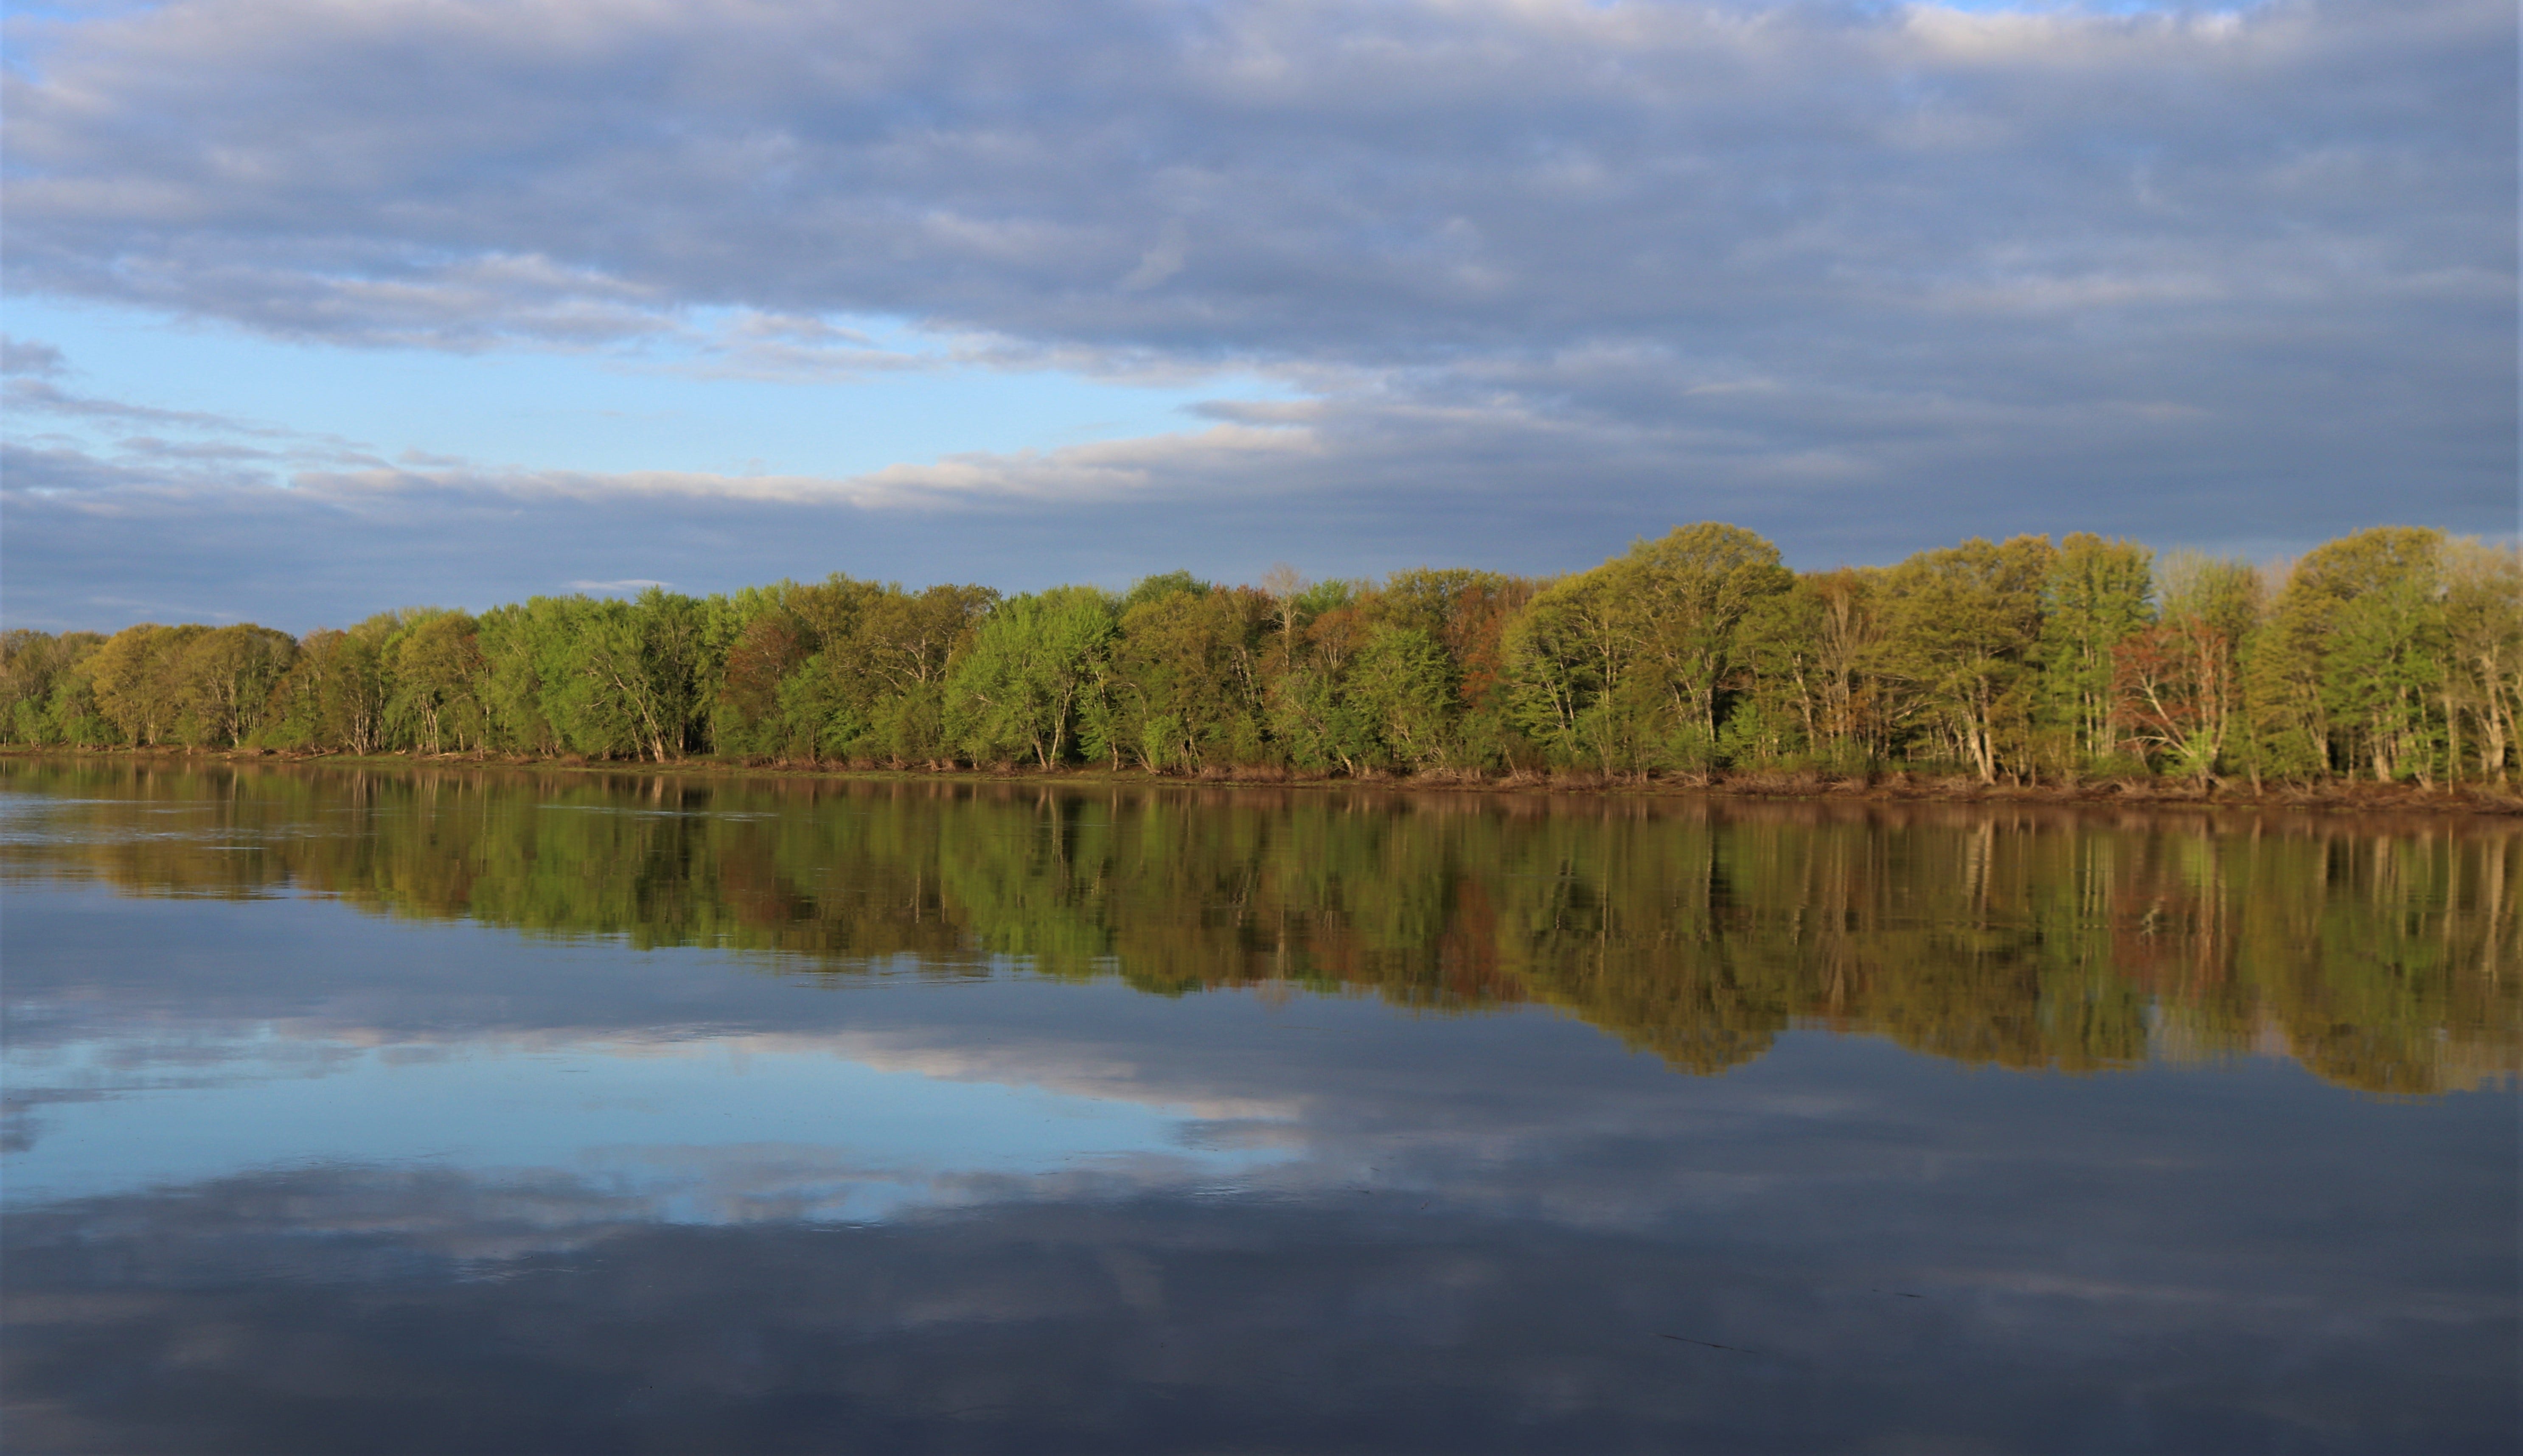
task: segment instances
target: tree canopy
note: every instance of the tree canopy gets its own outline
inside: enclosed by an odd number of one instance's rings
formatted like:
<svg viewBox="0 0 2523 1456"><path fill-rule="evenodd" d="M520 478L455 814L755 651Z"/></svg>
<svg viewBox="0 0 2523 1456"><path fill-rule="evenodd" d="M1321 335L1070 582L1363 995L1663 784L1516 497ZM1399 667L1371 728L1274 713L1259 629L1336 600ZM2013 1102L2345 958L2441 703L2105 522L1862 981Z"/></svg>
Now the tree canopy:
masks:
<svg viewBox="0 0 2523 1456"><path fill-rule="evenodd" d="M1755 533L1704 522L1679 528L1585 572L1545 580L1459 569L1417 569L1376 581L1310 581L1283 566L1258 587L1210 584L1181 571L1147 576L1121 594L1082 585L1008 597L981 586L904 587L836 577L697 597L652 587L632 598L540 597L480 612L409 607L296 638L253 625L139 624L111 634L9 631L0 641L0 735L19 744L544 755L662 762L692 756L872 766L1099 765L1167 774L1264 769L1327 775L1584 773L1625 779L1721 771L1924 772L2014 782L2164 775L2198 780L2510 781L2523 735L2523 564L2514 551L2413 527L2380 527L2326 543L2291 565L2259 566L2081 535L1967 541L1883 566L1796 573Z"/></svg>

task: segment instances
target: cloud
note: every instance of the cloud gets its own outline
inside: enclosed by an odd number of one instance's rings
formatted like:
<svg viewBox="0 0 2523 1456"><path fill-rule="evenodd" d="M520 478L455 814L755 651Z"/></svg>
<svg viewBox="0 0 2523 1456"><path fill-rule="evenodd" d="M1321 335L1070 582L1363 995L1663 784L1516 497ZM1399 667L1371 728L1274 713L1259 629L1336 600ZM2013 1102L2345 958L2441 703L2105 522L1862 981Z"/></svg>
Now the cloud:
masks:
<svg viewBox="0 0 2523 1456"><path fill-rule="evenodd" d="M1266 0L1197 10L1146 2L1043 7L1021 21L967 5L765 6L331 4L182 4L65 31L10 94L16 285L153 304L294 334L473 345L504 333L584 343L669 327L678 309L711 301L810 315L843 308L907 314L1040 340L1391 361L1430 349L1757 333L1781 324L1951 320L1953 298L2018 326L2062 306L2228 308L2307 296L2344 303L2450 272L2492 300L2511 282L2504 156L2456 129L2511 107L2510 10L2494 4L2279 4L2237 14L1965 16L1924 5L1886 12L1627 5L1399 5L1342 12Z"/></svg>
<svg viewBox="0 0 2523 1456"><path fill-rule="evenodd" d="M174 490L282 483L288 470L381 465L369 447L339 436L304 431L211 412L169 409L66 391L51 380L73 371L63 352L45 344L9 340L0 402L10 421L10 439L0 446L10 468L0 497L73 492L92 496L110 487L144 493ZM49 417L79 431L103 432L104 443L78 434L35 435L23 428L28 417Z"/></svg>
<svg viewBox="0 0 2523 1456"><path fill-rule="evenodd" d="M2090 528L2211 546L2308 542L2392 514L2466 531L2511 531L2515 451L2515 15L2492 0L2284 0L2228 11L1537 3L1091 2L1025 9L888 0L852 6L200 0L93 19L24 23L7 97L10 286L346 346L562 349L730 377L846 380L881 370L1059 368L1139 380L1258 371L1305 401L1210 406L1218 429L1079 449L907 462L844 482L573 472L561 459L510 473L497 491L890 507L1168 500L1180 556L1297 500L1337 505L1277 555L1330 554L1344 523L1407 524L1395 551L1547 571L1584 563L1673 521L1718 515L1778 534L1799 561L1879 560L1969 534ZM472 489L450 474L390 472L399 491ZM335 470L314 494L371 489Z"/></svg>
<svg viewBox="0 0 2523 1456"><path fill-rule="evenodd" d="M636 578L613 581L597 581L576 580L567 584L575 590L600 594L636 592L653 587L662 588L672 587L670 583Z"/></svg>
<svg viewBox="0 0 2523 1456"><path fill-rule="evenodd" d="M54 377L64 372L66 361L58 349L38 341L19 339L0 332L0 375L40 379Z"/></svg>
<svg viewBox="0 0 2523 1456"><path fill-rule="evenodd" d="M1187 239L1179 221L1168 222L1160 241L1142 256L1136 267L1123 277L1119 286L1123 292L1140 292L1157 287L1182 271L1187 262Z"/></svg>
<svg viewBox="0 0 2523 1456"><path fill-rule="evenodd" d="M380 469L385 462L355 442L197 411L169 410L71 394L44 379L19 373L0 386L10 429L0 444L0 511L6 514L6 573L0 576L0 616L14 627L114 630L137 620L235 621L252 615L308 626L325 616L351 621L376 610L346 575L330 592L321 584L326 568L306 571L302 550L351 563L327 536L344 528L342 507L293 490L299 472ZM32 432L27 422L49 416L68 429ZM307 592L306 600L290 602L293 574ZM417 584L406 599L425 599L432 591ZM54 373L68 371L53 351Z"/></svg>
<svg viewBox="0 0 2523 1456"><path fill-rule="evenodd" d="M1251 474L1260 458L1277 461L1308 448L1302 433L1283 427L1229 422L1187 435L1100 443L1012 454L972 453L843 477L670 471L617 472L496 469L462 463L431 468L395 467L334 472L303 471L290 482L301 493L344 500L456 493L497 494L537 501L738 500L876 508L934 508L1041 501L1091 503L1133 496L1175 496L1204 477Z"/></svg>
<svg viewBox="0 0 2523 1456"><path fill-rule="evenodd" d="M240 434L186 441L139 420L111 444L21 437L0 447L0 503L10 521L0 607L14 624L114 628L135 598L296 629L422 599L480 608L588 582L661 581L697 592L837 571L884 580L980 582L1014 591L1083 579L1117 586L1179 564L1213 580L1251 581L1281 559L1320 576L1365 577L1431 563L1540 573L1579 569L1680 521L1729 519L1784 541L1798 566L1885 561L1961 537L2081 529L2262 556L2372 521L2376 479L2403 482L2387 513L2478 530L2511 529L2511 481L2463 471L2466 446L2440 401L2404 385L2403 407L2445 428L2429 441L2378 438L2356 417L2309 419L2283 439L2240 443L2221 434L2216 413L2176 395L2091 400L1976 399L1934 392L1799 391L1762 379L1651 378L1632 358L1500 361L1414 393L1206 407L1211 423L1176 434L1007 453L972 452L847 476L517 468L424 454L389 461L347 443ZM1918 503L1910 483L1935 482L1935 509Z"/></svg>
<svg viewBox="0 0 2523 1456"><path fill-rule="evenodd" d="M70 394L47 382L33 370L14 371L4 397L12 412L50 414L123 424L169 426L233 434L265 436L282 433L223 416L194 411L174 411ZM47 349L44 374L60 373L63 363L59 351Z"/></svg>

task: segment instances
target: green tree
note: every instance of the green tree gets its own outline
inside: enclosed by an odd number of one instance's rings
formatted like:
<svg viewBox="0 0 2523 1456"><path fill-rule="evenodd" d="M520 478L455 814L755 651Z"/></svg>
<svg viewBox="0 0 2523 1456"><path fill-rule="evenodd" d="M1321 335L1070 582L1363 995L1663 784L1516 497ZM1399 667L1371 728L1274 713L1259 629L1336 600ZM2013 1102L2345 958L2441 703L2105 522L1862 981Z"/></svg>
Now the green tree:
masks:
<svg viewBox="0 0 2523 1456"><path fill-rule="evenodd" d="M391 684L387 712L401 726L403 738L432 755L444 751L451 738L458 752L470 741L476 748L486 746L488 663L482 651L476 620L461 611L422 610L407 614L405 624L385 647L385 666Z"/></svg>
<svg viewBox="0 0 2523 1456"><path fill-rule="evenodd" d="M1542 587L1536 581L1485 571L1424 568L1397 573L1358 601L1349 648L1354 651L1369 623L1424 633L1443 649L1460 708L1449 724L1451 762L1463 767L1500 767L1529 748L1515 725L1507 680L1506 635L1508 625ZM1315 624L1318 632L1332 621L1329 615Z"/></svg>
<svg viewBox="0 0 2523 1456"><path fill-rule="evenodd" d="M1881 648L1874 572L1846 568L1797 577L1786 589L1763 596L1748 610L1738 629L1735 682L1741 695L1720 735L1727 761L1741 767L1808 765L1844 773L1859 771L1882 751L1881 693L1876 670Z"/></svg>
<svg viewBox="0 0 2523 1456"><path fill-rule="evenodd" d="M296 640L285 634L247 623L204 632L186 644L173 666L178 681L178 702L195 742L230 747L248 741L259 729L276 688L299 655Z"/></svg>
<svg viewBox="0 0 2523 1456"><path fill-rule="evenodd" d="M945 685L946 726L959 746L976 761L1000 761L1028 753L1042 769L1064 761L1073 744L1081 699L1104 681L1116 629L1116 598L1092 587L1065 587L1003 601L978 624L969 648L950 670Z"/></svg>
<svg viewBox="0 0 2523 1456"><path fill-rule="evenodd" d="M1120 600L1119 609L1125 614L1134 607L1177 594L1204 594L1215 588L1210 584L1202 581L1188 571L1177 570L1172 572L1151 575L1136 582Z"/></svg>
<svg viewBox="0 0 2523 1456"><path fill-rule="evenodd" d="M1609 565L1546 586L1509 626L1506 637L1508 691L1517 726L1555 763L1565 766L1590 765L1606 774L1642 769L1649 728L1640 700L1651 711L1663 696L1653 683L1642 692L1637 684L1623 575Z"/></svg>
<svg viewBox="0 0 2523 1456"><path fill-rule="evenodd" d="M96 708L90 666L107 637L97 633L74 632L58 634L17 628L0 634L0 732L13 741L33 744L100 744L113 741L119 735Z"/></svg>
<svg viewBox="0 0 2523 1456"><path fill-rule="evenodd" d="M646 757L662 763L684 752L703 711L703 619L697 600L650 587L633 601L583 597L537 598L527 602L527 633L532 642L542 712L567 746L586 755Z"/></svg>
<svg viewBox="0 0 2523 1456"><path fill-rule="evenodd" d="M2040 588L2042 611L2038 654L2042 726L2056 732L2074 766L2115 755L2117 749L2114 647L2152 624L2152 552L2136 543L2074 532L2061 541Z"/></svg>
<svg viewBox="0 0 2523 1456"><path fill-rule="evenodd" d="M539 637L547 626L547 614L532 608L532 604L503 605L480 614L476 622L476 641L485 663L483 685L487 741L494 747L530 754L558 752L561 740L545 712Z"/></svg>
<svg viewBox="0 0 2523 1456"><path fill-rule="evenodd" d="M738 593L714 609L725 624L712 630L710 640L725 644L704 658L716 664L710 712L713 731L723 751L905 762L939 759L950 752L938 728L943 681L951 656L997 595L982 587L934 586L920 592L837 576L806 587L786 582Z"/></svg>
<svg viewBox="0 0 2523 1456"><path fill-rule="evenodd" d="M1456 738L1452 730L1458 703L1453 661L1431 634L1419 629L1388 626L1376 630L1357 656L1347 676L1346 689L1357 724L1369 729L1387 761L1413 771L1447 767Z"/></svg>
<svg viewBox="0 0 2523 1456"><path fill-rule="evenodd" d="M1781 565L1777 546L1751 532L1717 522L1681 527L1654 541L1641 541L1615 566L1625 627L1641 664L1648 666L1672 699L1675 723L1698 745L1714 744L1724 689L1743 653L1738 632L1747 612L1792 587L1795 578Z"/></svg>
<svg viewBox="0 0 2523 1456"><path fill-rule="evenodd" d="M2269 599L2269 609L2243 643L2240 654L2245 707L2237 755L2257 789L2267 778L2298 779L2321 777L2329 773L2329 735L2321 676L2321 643L2328 625L2317 604L2287 594L2293 564L2269 567L2262 572L2262 594Z"/></svg>
<svg viewBox="0 0 2523 1456"><path fill-rule="evenodd" d="M261 737L271 746L371 753L387 746L392 684L385 661L385 647L402 628L403 613L389 612L372 616L347 630L318 629L301 640L295 661L274 691Z"/></svg>
<svg viewBox="0 0 2523 1456"><path fill-rule="evenodd" d="M1592 764L1606 773L1640 774L1666 767L1698 768L1712 761L1726 691L1745 651L1740 625L1759 603L1794 585L1769 541L1739 528L1705 522L1637 543L1627 555L1540 590L1510 628L1507 640L1509 701L1520 728L1559 763Z"/></svg>
<svg viewBox="0 0 2523 1456"><path fill-rule="evenodd" d="M2458 773L2461 746L2467 744L2479 771L2492 779L2503 779L2518 740L2518 717L2523 717L2523 550L2459 540L2446 544L2444 568L2447 587L2445 609L2448 657L2446 686L2448 728L2457 733L2465 723L2471 730L2456 743L2452 760Z"/></svg>
<svg viewBox="0 0 2523 1456"><path fill-rule="evenodd" d="M1739 699L1729 715L1719 743L1728 764L1750 769L1785 765L1827 741L1829 679L1824 669L1825 598L1810 579L1799 578L1785 590L1767 595L1744 615L1738 645Z"/></svg>
<svg viewBox="0 0 2523 1456"><path fill-rule="evenodd" d="M805 655L780 678L776 693L778 735L790 751L808 757L842 756L873 728L872 707L884 688L873 670L867 635L867 618L887 593L882 586L835 575L822 583L787 587L783 604L784 625L795 631L797 651Z"/></svg>
<svg viewBox="0 0 2523 1456"><path fill-rule="evenodd" d="M1994 781L2011 745L2027 724L2034 653L2041 627L2041 590L2057 553L2045 537L2018 537L1998 545L1976 538L1957 547L1918 553L1884 575L1884 634L1876 660L1882 675L1907 687L1916 721L1984 783Z"/></svg>
<svg viewBox="0 0 2523 1456"><path fill-rule="evenodd" d="M1817 685L1814 718L1825 761L1845 771L1887 753L1890 709L1885 688L1872 668L1880 653L1883 631L1880 571L1842 568L1801 579L1818 602L1813 666Z"/></svg>
<svg viewBox="0 0 2523 1456"><path fill-rule="evenodd" d="M117 633L100 646L89 665L97 708L129 742L145 747L183 737L188 727L182 658L188 646L211 630L198 625L168 626L144 623Z"/></svg>
<svg viewBox="0 0 2523 1456"><path fill-rule="evenodd" d="M1143 596L1120 614L1111 661L1111 690L1102 700L1106 710L1088 731L1089 749L1117 765L1133 757L1150 770L1198 769L1212 763L1232 763L1259 743L1261 634L1270 602L1257 592L1185 588Z"/></svg>
<svg viewBox="0 0 2523 1456"><path fill-rule="evenodd" d="M2297 562L2255 647L2253 698L2265 752L2280 773L2365 772L2380 779L2429 776L2441 742L2439 710L2449 649L2443 605L2442 532L2417 528L2375 528L2324 544Z"/></svg>
<svg viewBox="0 0 2523 1456"><path fill-rule="evenodd" d="M781 604L773 603L751 615L724 649L714 719L714 738L721 750L742 754L812 755L812 738L800 739L783 712L781 689L784 681L813 654L802 624Z"/></svg>
<svg viewBox="0 0 2523 1456"><path fill-rule="evenodd" d="M999 598L996 591L978 585L938 585L912 593L892 586L867 612L864 623L869 678L882 685L870 705L872 751L898 764L949 758L953 751L944 730L945 684L955 653L965 647Z"/></svg>

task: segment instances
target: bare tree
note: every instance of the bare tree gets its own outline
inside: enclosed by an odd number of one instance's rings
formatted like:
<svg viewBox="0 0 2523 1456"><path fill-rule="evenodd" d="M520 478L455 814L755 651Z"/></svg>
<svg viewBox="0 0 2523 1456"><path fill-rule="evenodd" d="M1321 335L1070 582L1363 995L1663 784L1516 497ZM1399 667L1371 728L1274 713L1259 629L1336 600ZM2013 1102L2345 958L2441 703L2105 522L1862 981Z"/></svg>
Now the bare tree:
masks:
<svg viewBox="0 0 2523 1456"><path fill-rule="evenodd" d="M1292 667L1299 597L1312 584L1288 563L1278 562L1264 573L1261 584L1262 590L1276 602L1282 630L1284 667Z"/></svg>

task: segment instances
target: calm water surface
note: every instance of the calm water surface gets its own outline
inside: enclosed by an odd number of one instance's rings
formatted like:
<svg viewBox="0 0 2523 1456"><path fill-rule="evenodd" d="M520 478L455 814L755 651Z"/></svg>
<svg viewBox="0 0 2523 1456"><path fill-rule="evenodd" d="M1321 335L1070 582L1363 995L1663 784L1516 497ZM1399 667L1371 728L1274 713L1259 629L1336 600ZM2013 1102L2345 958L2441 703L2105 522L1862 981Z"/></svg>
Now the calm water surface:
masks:
<svg viewBox="0 0 2523 1456"><path fill-rule="evenodd" d="M2523 1052L2523 827L2510 822L1262 791L1081 790L969 783L724 783L490 773L102 768L0 761L0 943L7 1011L2 1397L12 1451L1666 1450L2512 1451L2518 1438L2517 1065Z"/></svg>

